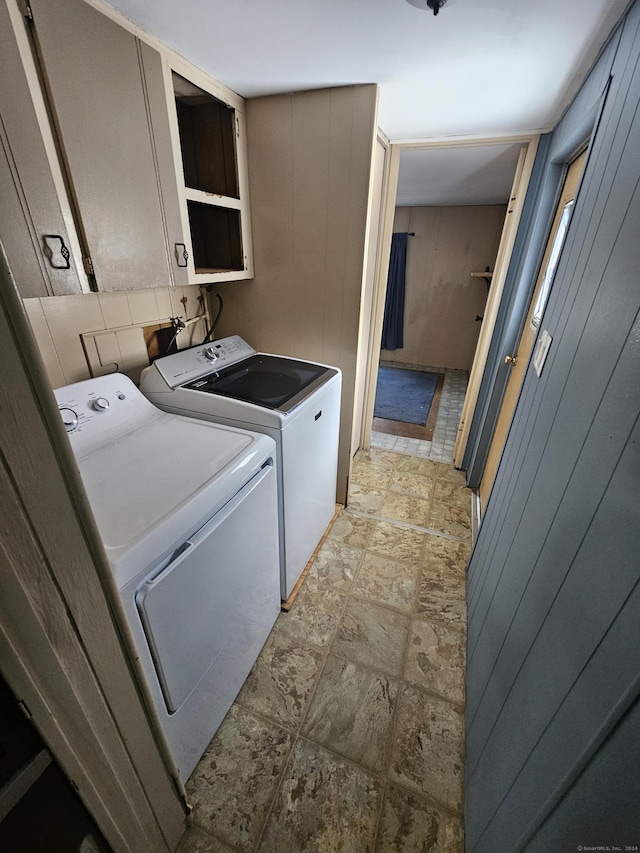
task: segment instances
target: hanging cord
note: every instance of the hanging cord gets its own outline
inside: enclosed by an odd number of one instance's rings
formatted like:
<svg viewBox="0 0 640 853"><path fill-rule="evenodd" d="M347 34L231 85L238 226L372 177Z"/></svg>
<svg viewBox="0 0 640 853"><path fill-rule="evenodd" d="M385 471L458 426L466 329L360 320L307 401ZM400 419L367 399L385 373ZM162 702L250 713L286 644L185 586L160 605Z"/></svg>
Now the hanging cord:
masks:
<svg viewBox="0 0 640 853"><path fill-rule="evenodd" d="M202 342L203 344L209 342L214 331L221 317L223 310L223 301L221 296L217 291L213 291L214 295L217 297L219 304L218 312L204 338ZM208 287L206 291L210 292Z"/></svg>

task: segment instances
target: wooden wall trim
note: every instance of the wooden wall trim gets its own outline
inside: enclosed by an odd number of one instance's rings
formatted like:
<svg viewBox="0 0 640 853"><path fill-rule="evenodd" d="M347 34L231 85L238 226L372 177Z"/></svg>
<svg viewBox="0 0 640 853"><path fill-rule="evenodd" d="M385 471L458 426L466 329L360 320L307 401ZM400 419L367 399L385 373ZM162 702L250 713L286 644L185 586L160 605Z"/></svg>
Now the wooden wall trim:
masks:
<svg viewBox="0 0 640 853"><path fill-rule="evenodd" d="M533 137L527 146L524 156L519 163L508 207L507 215L495 265L490 292L485 309L484 317L471 371L457 438L454 450L454 466L461 467L483 376L501 302L508 269L535 159L539 137Z"/></svg>

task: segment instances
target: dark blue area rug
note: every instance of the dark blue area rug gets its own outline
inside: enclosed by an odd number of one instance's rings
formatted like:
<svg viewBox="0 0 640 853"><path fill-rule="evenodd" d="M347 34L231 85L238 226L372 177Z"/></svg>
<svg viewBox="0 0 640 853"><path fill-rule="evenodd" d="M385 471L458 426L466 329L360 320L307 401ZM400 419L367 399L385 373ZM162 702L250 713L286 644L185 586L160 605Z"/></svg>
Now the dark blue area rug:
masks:
<svg viewBox="0 0 640 853"><path fill-rule="evenodd" d="M424 425L426 421L438 380L438 374L392 367L379 367L374 413L375 417L415 424Z"/></svg>

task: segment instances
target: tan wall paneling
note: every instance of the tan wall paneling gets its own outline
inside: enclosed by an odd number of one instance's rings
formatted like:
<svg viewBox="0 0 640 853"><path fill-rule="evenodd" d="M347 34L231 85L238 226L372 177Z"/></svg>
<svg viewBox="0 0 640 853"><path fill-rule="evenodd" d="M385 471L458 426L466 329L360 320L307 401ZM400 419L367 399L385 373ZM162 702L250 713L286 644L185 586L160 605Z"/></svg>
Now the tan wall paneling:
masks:
<svg viewBox="0 0 640 853"><path fill-rule="evenodd" d="M163 288L124 292L96 293L69 296L25 299L24 303L47 373L51 386L55 388L91 377L90 363L84 348L81 336L89 332L116 329L121 333L123 327L137 327L178 315L186 319L197 317L206 307L206 301L199 301L200 289L197 285ZM136 344L122 353L117 369L128 374L137 383L141 370L149 363L140 347ZM179 339L179 346L201 343L207 323L203 321L184 330ZM113 372L113 366L109 365L108 369L101 372ZM126 341L126 336L119 334L119 340ZM180 301L186 297L186 304Z"/></svg>
<svg viewBox="0 0 640 853"><path fill-rule="evenodd" d="M355 372L371 167L376 127L377 86L368 85L328 89L248 100L247 118L255 274L254 282L225 285L218 288L225 300L225 314L217 330L218 336L239 333L258 349L337 365L344 372L338 484L338 500L345 502L348 472L355 385Z"/></svg>
<svg viewBox="0 0 640 853"><path fill-rule="evenodd" d="M474 318L483 314L487 296L487 287L483 278L471 278L471 272L494 267L506 210L504 205L479 206L405 207L396 209L394 231L415 232L415 236L409 238L407 254L404 348L394 351L382 350L381 359L426 366L470 370L481 326Z"/></svg>

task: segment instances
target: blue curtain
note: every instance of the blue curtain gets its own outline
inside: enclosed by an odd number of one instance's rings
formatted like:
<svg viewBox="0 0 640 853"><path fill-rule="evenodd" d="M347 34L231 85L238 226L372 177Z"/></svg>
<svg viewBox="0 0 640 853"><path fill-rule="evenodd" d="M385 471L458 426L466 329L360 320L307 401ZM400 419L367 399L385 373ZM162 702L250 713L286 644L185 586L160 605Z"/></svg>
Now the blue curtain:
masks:
<svg viewBox="0 0 640 853"><path fill-rule="evenodd" d="M402 349L403 345L403 333L405 290L405 276L408 233L393 233L389 266L381 347L388 350Z"/></svg>

